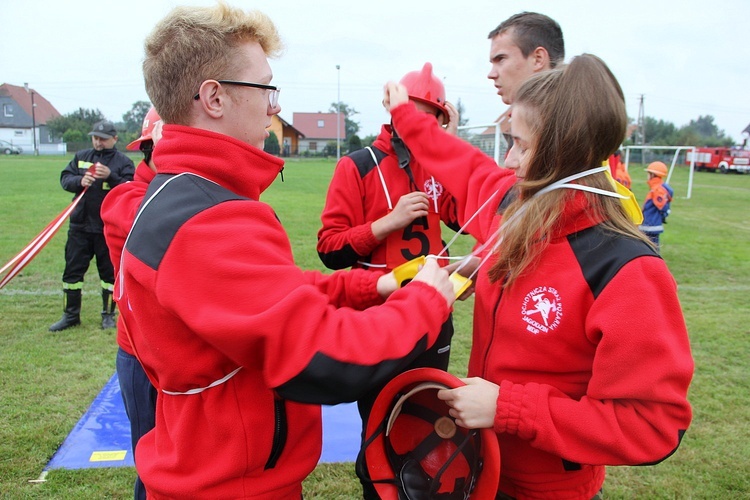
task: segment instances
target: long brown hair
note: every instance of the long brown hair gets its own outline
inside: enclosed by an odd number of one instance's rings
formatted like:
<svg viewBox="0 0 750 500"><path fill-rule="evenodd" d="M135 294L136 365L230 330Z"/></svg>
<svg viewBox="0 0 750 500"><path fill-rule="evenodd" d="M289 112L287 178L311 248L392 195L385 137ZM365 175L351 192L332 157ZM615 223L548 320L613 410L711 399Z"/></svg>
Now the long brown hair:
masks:
<svg viewBox="0 0 750 500"><path fill-rule="evenodd" d="M574 58L569 65L534 75L522 85L514 103L514 108L521 108L531 133L531 140L528 166L523 179L517 186L520 195L505 211L501 235L502 241L497 252L497 260L489 272L490 279L495 282L507 277L504 285L509 286L525 271L533 268L540 254L549 242L566 204L575 194L572 190L560 189L534 196L541 189L568 176L598 167L619 147L626 133L627 117L622 89L613 74L601 59L591 54L584 54ZM605 227L615 233L647 241L627 215L619 199L587 192L589 215L593 220L601 220ZM602 172L579 178L577 183L608 191L615 191L606 175Z"/></svg>

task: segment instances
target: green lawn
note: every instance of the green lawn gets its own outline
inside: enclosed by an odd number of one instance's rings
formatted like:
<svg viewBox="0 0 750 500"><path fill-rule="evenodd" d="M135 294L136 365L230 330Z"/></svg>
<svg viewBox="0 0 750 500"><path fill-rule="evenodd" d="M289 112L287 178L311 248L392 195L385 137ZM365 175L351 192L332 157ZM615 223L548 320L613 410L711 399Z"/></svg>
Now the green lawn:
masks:
<svg viewBox="0 0 750 500"><path fill-rule="evenodd" d="M676 454L657 467L609 467L605 490L606 498L750 498L750 444L748 440L750 391L750 311L746 296L750 290L750 175L695 174L691 199L686 199L688 174L685 167L676 170L671 183L677 194L662 242L662 254L675 276L692 341L696 372L690 394L695 419ZM84 291L83 326L57 334L47 332L48 325L60 318L62 305L61 280L66 225L37 258L0 293L0 498L132 498L132 468L51 471L43 484L32 483L114 371L115 333L99 329L101 303L95 269L90 269ZM71 201L71 195L59 188L59 173L71 157L31 157L0 157L0 265L4 265ZM302 268L323 269L315 251L316 234L327 185L334 165L334 160L289 160L284 171L284 183L277 181L262 198L274 207L289 233L296 259ZM321 465L305 483L305 498L355 498L359 490L352 463ZM451 371L460 376L465 375L471 332L471 300L456 305L456 328ZM646 190L646 176L638 165L630 166L637 199L642 200ZM453 254L465 253L472 243L463 237Z"/></svg>

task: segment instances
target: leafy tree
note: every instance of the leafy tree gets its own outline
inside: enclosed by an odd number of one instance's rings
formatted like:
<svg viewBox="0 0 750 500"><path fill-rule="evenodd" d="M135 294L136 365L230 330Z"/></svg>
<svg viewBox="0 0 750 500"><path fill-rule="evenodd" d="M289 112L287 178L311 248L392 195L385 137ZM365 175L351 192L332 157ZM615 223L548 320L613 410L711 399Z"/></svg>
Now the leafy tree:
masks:
<svg viewBox="0 0 750 500"><path fill-rule="evenodd" d="M662 120L657 120L651 117L645 117L645 140L646 144L655 145L670 145L674 142L677 129L673 123Z"/></svg>
<svg viewBox="0 0 750 500"><path fill-rule="evenodd" d="M347 153L351 153L358 150L363 148L361 139L360 139L358 135L352 135L348 140L348 148Z"/></svg>
<svg viewBox="0 0 750 500"><path fill-rule="evenodd" d="M337 154L337 142L335 141L328 141L323 151L323 155L327 157L332 156L336 156Z"/></svg>
<svg viewBox="0 0 750 500"><path fill-rule="evenodd" d="M332 102L328 112L334 113L341 112L345 118L345 135L344 139L348 138L358 133L360 127L359 123L354 121L352 117L360 112L342 102Z"/></svg>
<svg viewBox="0 0 750 500"><path fill-rule="evenodd" d="M459 126L463 126L467 124L469 121L468 117L466 117L465 108L460 98L459 97L456 104L456 108L459 114Z"/></svg>
<svg viewBox="0 0 750 500"><path fill-rule="evenodd" d="M264 151L270 154L278 156L280 153L280 146L278 138L274 131L270 131L269 136L265 139L264 146Z"/></svg>
<svg viewBox="0 0 750 500"><path fill-rule="evenodd" d="M683 128L685 134L693 133L699 137L696 145L712 147L717 146L731 146L735 142L730 137L726 136L724 131L719 129L714 122L714 117L710 115L701 116L696 120L692 120Z"/></svg>
<svg viewBox="0 0 750 500"><path fill-rule="evenodd" d="M658 146L706 146L710 147L721 146L731 147L734 143L732 138L725 135L724 131L719 129L714 122L714 116L707 115L691 121L678 129L673 123L651 117L645 117L645 126L646 144ZM629 140L624 143L629 146Z"/></svg>
<svg viewBox="0 0 750 500"><path fill-rule="evenodd" d="M54 138L59 138L63 137L64 133L69 130L78 130L84 138L91 130L94 124L99 121L105 119L104 115L97 109L93 110L89 109L79 108L78 110L49 120L47 124L50 134Z"/></svg>
<svg viewBox="0 0 750 500"><path fill-rule="evenodd" d="M69 129L64 132L62 136L63 141L67 143L72 142L85 142L87 137L83 135L80 130L74 129Z"/></svg>
<svg viewBox="0 0 750 500"><path fill-rule="evenodd" d="M151 103L147 101L138 101L133 104L131 109L122 116L124 127L124 131L131 132L140 132L142 127L143 120L151 107Z"/></svg>
<svg viewBox="0 0 750 500"><path fill-rule="evenodd" d="M377 135L373 134L365 136L361 141L362 145L363 148L372 146L377 137Z"/></svg>

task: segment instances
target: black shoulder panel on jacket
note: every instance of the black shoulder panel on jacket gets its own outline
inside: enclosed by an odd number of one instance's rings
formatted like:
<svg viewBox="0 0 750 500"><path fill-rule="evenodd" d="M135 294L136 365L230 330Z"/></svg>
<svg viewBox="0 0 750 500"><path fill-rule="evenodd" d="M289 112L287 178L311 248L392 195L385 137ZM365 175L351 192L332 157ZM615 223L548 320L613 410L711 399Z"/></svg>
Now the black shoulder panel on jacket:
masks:
<svg viewBox="0 0 750 500"><path fill-rule="evenodd" d="M151 181L143 202L152 199L142 211L129 237L126 248L133 255L153 269L157 269L175 235L182 225L198 213L226 201L247 199L199 176L187 174L179 176L160 174ZM167 181L171 181L157 195L153 196Z"/></svg>
<svg viewBox="0 0 750 500"><path fill-rule="evenodd" d="M367 149L364 148L347 155L356 165L361 178L364 178L376 165ZM387 155L386 153L373 146L370 146L380 164Z"/></svg>
<svg viewBox="0 0 750 500"><path fill-rule="evenodd" d="M569 235L568 240L581 268L584 276L595 298L597 297L609 282L624 265L635 258L643 256L660 257L649 245L642 241L635 239L613 234L598 225Z"/></svg>
<svg viewBox="0 0 750 500"><path fill-rule="evenodd" d="M510 204L515 201L518 197L518 189L514 186L506 192L501 201L499 205L496 214L503 214Z"/></svg>
<svg viewBox="0 0 750 500"><path fill-rule="evenodd" d="M427 348L427 334L417 342L410 354L402 358L388 360L372 365L353 364L333 359L326 355L319 352L315 354L305 369L291 380L276 389L281 397L303 403L331 405L355 401L361 398L369 392L385 384L397 374L404 370L415 358Z"/></svg>

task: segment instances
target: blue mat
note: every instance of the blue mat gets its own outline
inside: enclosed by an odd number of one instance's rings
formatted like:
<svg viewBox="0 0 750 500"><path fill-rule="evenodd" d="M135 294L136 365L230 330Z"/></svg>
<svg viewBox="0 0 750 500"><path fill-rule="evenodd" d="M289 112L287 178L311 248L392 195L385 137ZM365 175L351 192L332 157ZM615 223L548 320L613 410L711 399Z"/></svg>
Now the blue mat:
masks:
<svg viewBox="0 0 750 500"><path fill-rule="evenodd" d="M81 469L85 468L134 466L133 457L130 442L130 430L120 391L116 373L110 379L46 466L44 471L61 468L68 469ZM351 403L323 407L323 446L320 462L353 462L358 452L361 428L356 404Z"/></svg>

